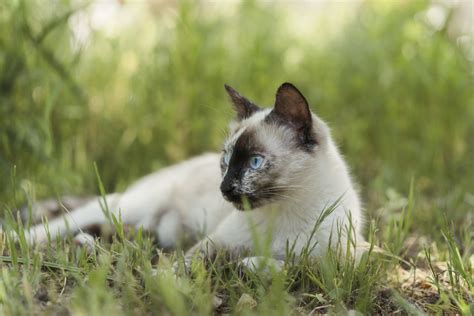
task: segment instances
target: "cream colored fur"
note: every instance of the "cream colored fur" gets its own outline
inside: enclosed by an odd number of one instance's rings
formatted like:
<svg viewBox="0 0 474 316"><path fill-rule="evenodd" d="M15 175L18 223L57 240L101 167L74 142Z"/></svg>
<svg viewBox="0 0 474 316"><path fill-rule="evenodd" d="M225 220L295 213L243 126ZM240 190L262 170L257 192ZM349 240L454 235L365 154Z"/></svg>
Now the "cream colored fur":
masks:
<svg viewBox="0 0 474 316"><path fill-rule="evenodd" d="M237 210L229 203L224 200L219 189L222 177L220 169L220 155L211 153L203 155L164 169L140 179L123 193L116 193L105 196L110 210L115 215L120 214L124 223L143 227L150 230L156 230L160 245L164 247L174 247L183 235L201 240L187 253L187 257L223 248L235 254L254 250L255 234L263 238L270 236L271 255L279 260L284 257L287 245L295 244L296 254L304 248L317 220L325 209L336 203L335 209L320 226L311 242L316 244L311 255L322 256L328 248L331 233L335 241L339 229L345 232L350 225L348 218L352 218L355 240L363 243L362 232L363 218L359 198L351 180L347 166L332 139L327 125L313 113L313 128L318 137L318 143L313 153L298 151L288 145L292 131L262 122L271 109L256 113L248 118L231 124L231 133L225 144L226 149L231 150L239 135L249 128L256 130L258 140L266 146L270 152L278 153L282 176L279 185L289 190L272 203L259 208L243 212ZM98 198L49 222L49 231L53 238L69 231L74 233L89 225L104 223L108 220L102 211ZM38 243L46 241L47 235L43 225L37 225L29 231L29 241Z"/></svg>
<svg viewBox="0 0 474 316"><path fill-rule="evenodd" d="M218 154L208 153L173 166L160 170L141 179L132 185L123 193L110 194L106 196L107 203L111 212L117 216L120 214L123 222L150 230L156 230L160 245L164 247L174 247L182 235L187 235L191 238L198 238L204 236L216 228L221 221L232 212L233 206L223 199L219 191L220 177L219 162L220 158ZM48 225L50 234L53 238L57 235L62 235L69 231L73 233L90 225L106 223L109 219L104 215L100 204L101 198L97 198L83 206L67 212L62 216L49 221ZM47 237L44 225L40 224L31 229L29 233L31 242L45 242Z"/></svg>
<svg viewBox="0 0 474 316"><path fill-rule="evenodd" d="M291 131L267 124L263 124L263 119L271 110L264 110L232 127L236 134L230 136L224 147L230 151L239 136L248 128L256 129L259 140L272 152L277 152L286 160L277 162L286 174L278 185L291 189L274 203L249 211L232 211L209 236L187 253L190 258L196 252L211 252L221 248L231 251L253 250L256 232L262 240L271 235L271 253L274 258L284 259L287 245L296 244L294 249L297 255L308 243L308 239L318 219L323 211L335 204L335 209L321 224L310 242L314 246L312 255L317 256L323 255L330 246L334 246L340 232L343 246L347 235L347 230L351 228L354 240L360 244L365 244L362 235L363 220L359 198L352 183L347 166L338 151L330 135L329 127L320 119L313 114L313 127L319 137L319 142L313 155L287 146ZM332 233L333 245L328 245Z"/></svg>

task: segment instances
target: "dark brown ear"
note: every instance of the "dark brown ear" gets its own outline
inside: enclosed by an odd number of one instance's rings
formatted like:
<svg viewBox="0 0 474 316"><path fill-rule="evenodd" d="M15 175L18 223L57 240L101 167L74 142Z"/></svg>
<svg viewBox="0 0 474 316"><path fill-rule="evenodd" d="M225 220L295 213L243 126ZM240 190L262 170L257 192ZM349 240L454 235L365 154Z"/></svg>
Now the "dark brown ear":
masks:
<svg viewBox="0 0 474 316"><path fill-rule="evenodd" d="M245 119L249 117L256 112L261 109L256 105L251 102L245 97L240 95L236 90L229 86L230 85L225 84L224 86L227 92L230 97L235 111L237 115L237 120L241 120Z"/></svg>
<svg viewBox="0 0 474 316"><path fill-rule="evenodd" d="M317 144L312 125L312 115L308 104L305 98L299 90L292 83L283 83L277 90L274 108L269 115L269 120L289 126L297 132L298 142L306 148L311 148Z"/></svg>

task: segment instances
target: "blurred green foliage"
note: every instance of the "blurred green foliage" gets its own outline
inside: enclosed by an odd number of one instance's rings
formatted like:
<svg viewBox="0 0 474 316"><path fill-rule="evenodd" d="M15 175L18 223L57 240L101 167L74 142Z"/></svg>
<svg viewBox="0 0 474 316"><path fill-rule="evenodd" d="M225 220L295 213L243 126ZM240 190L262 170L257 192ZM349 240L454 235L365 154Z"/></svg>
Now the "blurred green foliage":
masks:
<svg viewBox="0 0 474 316"><path fill-rule="evenodd" d="M152 11L151 16L115 37L93 28L86 45L74 44L73 22L88 6L78 7L66 0L47 7L39 0L24 1L8 0L0 4L0 203L10 207L24 202L23 190L38 197L96 192L93 162L97 162L105 186L110 191L123 189L135 179L155 169L205 151L219 149L232 113L222 86L228 83L258 104L271 105L276 88L284 81L294 82L307 97L314 111L329 122L367 201L367 207L372 210L384 203L389 188L407 194L410 179L415 178L417 192L433 203L421 217L432 218L437 210L446 211L435 201L452 198L458 202L449 205L461 220L469 208L463 201L464 193L474 193L474 111L473 82L469 64L461 50L443 29L436 31L420 17L429 4L424 1L370 1L364 2L337 35L328 37L324 27L307 30L309 35L298 37L291 33L283 9L244 0L232 14L211 14L204 5L192 2L179 2L172 19L162 10Z"/></svg>

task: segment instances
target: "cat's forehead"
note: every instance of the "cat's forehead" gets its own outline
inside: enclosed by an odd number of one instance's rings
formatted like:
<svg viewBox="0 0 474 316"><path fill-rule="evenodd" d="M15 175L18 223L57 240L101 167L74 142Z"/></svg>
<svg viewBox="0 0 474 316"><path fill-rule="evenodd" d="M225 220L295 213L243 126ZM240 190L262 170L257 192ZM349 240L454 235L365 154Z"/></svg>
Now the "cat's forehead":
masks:
<svg viewBox="0 0 474 316"><path fill-rule="evenodd" d="M252 135L252 139L257 137L257 132L262 126L267 115L270 113L271 109L266 109L257 112L248 118L237 122L232 122L230 126L230 134L226 141L224 145L225 148L228 149L234 146L239 139L244 133L247 135ZM251 140L246 135L245 139Z"/></svg>

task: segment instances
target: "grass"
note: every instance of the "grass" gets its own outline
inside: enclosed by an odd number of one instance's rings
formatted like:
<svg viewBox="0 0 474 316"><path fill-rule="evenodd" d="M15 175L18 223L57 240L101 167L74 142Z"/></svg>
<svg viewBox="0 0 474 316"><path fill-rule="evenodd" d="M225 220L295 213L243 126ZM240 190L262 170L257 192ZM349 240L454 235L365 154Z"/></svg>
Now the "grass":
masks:
<svg viewBox="0 0 474 316"><path fill-rule="evenodd" d="M354 309L361 313L436 313L440 312L469 314L472 304L473 287L472 272L472 258L464 258L451 235L443 233L446 242L448 258L445 262L434 258L433 249L425 248L419 253L418 262L413 262L408 258L403 259L387 247L385 253L375 252L372 246L357 265L351 257L340 256L353 246L350 242L330 251L327 256L316 260L307 255L312 246L309 242L298 261L294 261L294 255L289 244L286 264L282 271L258 272L244 271L238 264L238 260L231 260L223 253L218 254L216 259L210 262L194 260L189 274L175 273L172 264L181 257L180 252L162 253L142 230L124 234L125 228L120 219L112 219L116 232L109 243L99 238L93 251L75 244L70 237L51 240L49 244L32 247L27 244L22 224L10 217L5 226L13 228L4 233L0 242L0 249L10 255L0 257L3 264L0 286L0 301L3 314L59 313L66 311L76 314L97 314L107 312L122 314L196 314L203 315L215 313L259 314L306 314L314 312L321 313L341 313ZM394 230L388 240L399 238L404 231ZM369 235L372 242L376 239L376 227L371 227ZM406 223L410 212L405 212L399 223ZM435 256L443 256L442 251Z"/></svg>
<svg viewBox="0 0 474 316"><path fill-rule="evenodd" d="M96 3L61 1L46 7L42 1L8 0L0 3L0 211L4 232L0 237L0 313L8 315L61 313L94 314L109 312L119 314L299 314L356 311L363 313L473 313L473 288L474 140L474 104L471 47L449 29L452 10L446 6L447 23L435 29L426 17L429 2L364 1L352 14L339 15L345 4L323 13L299 35L289 12L299 13L297 5L271 6L254 1L241 1L228 13L211 4L184 1L171 7L129 1L117 10L139 11L139 23L123 23L110 30L102 29L89 20L89 36L83 41L71 25L76 25ZM284 81L294 82L308 98L313 110L329 123L359 185L367 213L366 238L384 250L384 255L373 251L357 266L333 253L318 261L307 258L292 266L290 253L284 270L265 277L260 274L245 273L223 254L211 263L194 262L192 276L174 277L172 265L181 252L161 253L147 232L127 230L117 217L113 222L118 234L99 240L93 253L76 245L70 237L51 240L48 245L27 246L24 229L39 219L32 214L20 219L14 211L41 198L121 191L135 179L161 167L208 150L219 150L224 137L222 132L232 116L222 85L228 83L258 104L271 104L275 88Z"/></svg>

